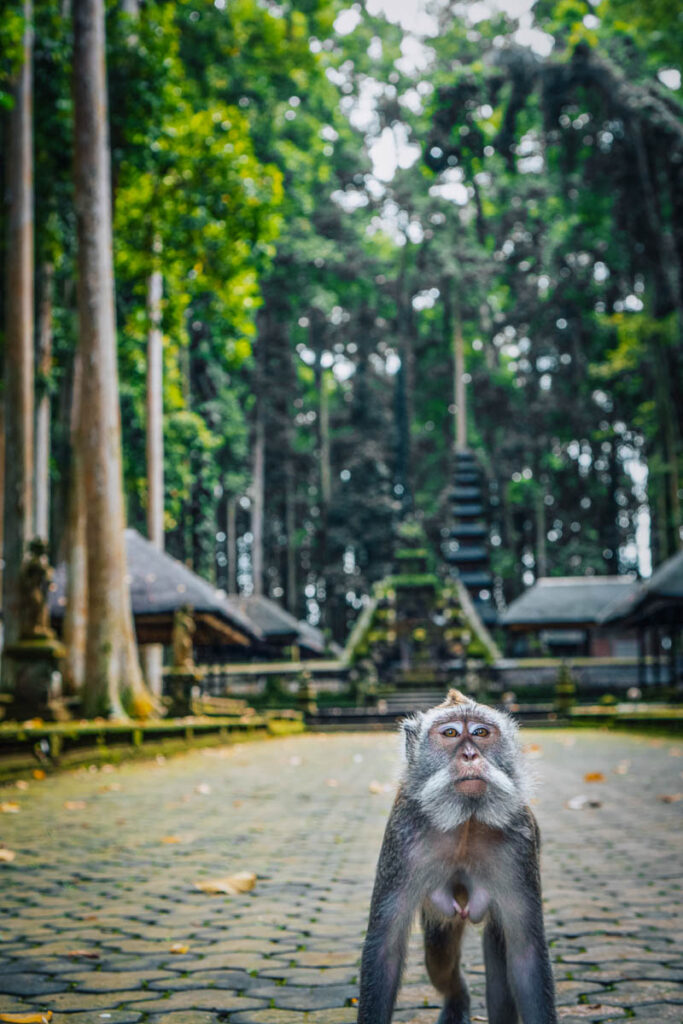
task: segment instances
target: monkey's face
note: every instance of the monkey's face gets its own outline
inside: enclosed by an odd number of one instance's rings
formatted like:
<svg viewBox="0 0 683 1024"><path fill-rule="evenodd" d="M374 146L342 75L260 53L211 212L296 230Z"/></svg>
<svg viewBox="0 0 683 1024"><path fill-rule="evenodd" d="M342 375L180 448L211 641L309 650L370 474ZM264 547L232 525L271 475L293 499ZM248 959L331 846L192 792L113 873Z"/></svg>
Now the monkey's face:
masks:
<svg viewBox="0 0 683 1024"><path fill-rule="evenodd" d="M451 776L456 793L465 796L476 798L484 796L490 781L487 756L500 743L500 730L492 723L459 716L445 722L434 724L429 732L429 740L449 758Z"/></svg>
<svg viewBox="0 0 683 1024"><path fill-rule="evenodd" d="M472 701L464 701L457 706L436 708L403 722L406 762L403 775L404 790L416 800L433 825L445 832L455 828L472 816L494 827L504 827L527 800L524 772L515 723L502 713Z"/></svg>

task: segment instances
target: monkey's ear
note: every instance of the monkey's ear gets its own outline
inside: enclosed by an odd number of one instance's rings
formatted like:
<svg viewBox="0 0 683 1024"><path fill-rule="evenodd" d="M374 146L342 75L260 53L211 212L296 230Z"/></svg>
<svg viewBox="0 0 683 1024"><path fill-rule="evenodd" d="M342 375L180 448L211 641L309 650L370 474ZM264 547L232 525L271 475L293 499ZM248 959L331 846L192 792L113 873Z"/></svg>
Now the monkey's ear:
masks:
<svg viewBox="0 0 683 1024"><path fill-rule="evenodd" d="M403 743L403 756L405 761L409 761L416 747L420 732L422 715L404 719L401 724Z"/></svg>

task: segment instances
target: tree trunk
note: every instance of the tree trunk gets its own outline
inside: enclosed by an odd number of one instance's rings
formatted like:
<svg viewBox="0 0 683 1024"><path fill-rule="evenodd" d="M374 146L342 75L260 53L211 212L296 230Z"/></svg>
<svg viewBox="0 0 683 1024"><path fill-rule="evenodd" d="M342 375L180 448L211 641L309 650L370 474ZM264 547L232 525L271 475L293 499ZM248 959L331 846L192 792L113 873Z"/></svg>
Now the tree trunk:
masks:
<svg viewBox="0 0 683 1024"><path fill-rule="evenodd" d="M4 563L3 556L4 518L5 473L5 406L4 395L0 401L0 596L3 591L3 569Z"/></svg>
<svg viewBox="0 0 683 1024"><path fill-rule="evenodd" d="M33 57L32 1L24 0L23 63L14 87L14 104L10 117L8 168L7 176L9 207L8 211L6 324L4 366L6 451L11 454L5 465L4 522L4 555L3 598L5 644L18 639L20 627L19 575L26 543L32 537L34 414L34 246L32 89ZM4 668L5 684L11 688L12 682Z"/></svg>
<svg viewBox="0 0 683 1024"><path fill-rule="evenodd" d="M228 495L226 502L226 533L227 575L226 588L228 593L232 594L237 593L237 534L236 523L237 499L233 496Z"/></svg>
<svg viewBox="0 0 683 1024"><path fill-rule="evenodd" d="M160 325L162 312L163 278L160 269L155 269L149 276L147 284L148 342L147 357L147 434L146 438L148 503L147 508L148 539L160 550L164 550L164 478L163 455L163 338ZM163 645L159 644L149 644L144 646L142 653L145 680L151 692L158 697L162 692ZM154 252L158 254L161 250L161 239L155 238L153 245Z"/></svg>
<svg viewBox="0 0 683 1024"><path fill-rule="evenodd" d="M258 397L257 402L253 456L253 472L251 516L252 548L252 570L253 594L259 596L263 594L263 532L264 510L265 462L265 428L263 416L262 398Z"/></svg>
<svg viewBox="0 0 683 1024"><path fill-rule="evenodd" d="M547 577L547 554L546 531L546 519L545 488L539 483L536 496L536 578Z"/></svg>
<svg viewBox="0 0 683 1024"><path fill-rule="evenodd" d="M38 380L40 395L36 414L35 465L35 534L45 540L49 539L49 521L50 499L49 480L51 408L50 379L52 360L53 320L53 295L54 267L49 261L42 265L37 347L38 351Z"/></svg>
<svg viewBox="0 0 683 1024"><path fill-rule="evenodd" d="M294 542L294 537L296 530L294 469L291 457L287 459L285 470L285 529L287 541L286 562L286 604L287 610L298 618L297 611L297 595L296 550Z"/></svg>
<svg viewBox="0 0 683 1024"><path fill-rule="evenodd" d="M462 332L462 321L459 300L455 300L455 323L453 337L453 388L455 412L454 426L455 436L455 451L467 451L467 423L465 379L464 344Z"/></svg>
<svg viewBox="0 0 683 1024"><path fill-rule="evenodd" d="M67 500L66 541L66 603L63 627L63 636L67 651L63 666L63 672L66 691L70 693L82 693L85 676L85 663L88 617L86 515L85 490L82 459L78 438L82 397L82 382L81 359L77 352L74 362L71 416L71 459Z"/></svg>
<svg viewBox="0 0 683 1024"><path fill-rule="evenodd" d="M121 717L127 710L136 716L150 714L154 704L143 682L135 641L126 571L121 445L112 254L111 201L106 80L104 0L74 0L75 203L77 216L79 301L79 342L84 380L88 380L88 403L82 402L78 443L84 476L87 522L88 627L84 701L85 714Z"/></svg>

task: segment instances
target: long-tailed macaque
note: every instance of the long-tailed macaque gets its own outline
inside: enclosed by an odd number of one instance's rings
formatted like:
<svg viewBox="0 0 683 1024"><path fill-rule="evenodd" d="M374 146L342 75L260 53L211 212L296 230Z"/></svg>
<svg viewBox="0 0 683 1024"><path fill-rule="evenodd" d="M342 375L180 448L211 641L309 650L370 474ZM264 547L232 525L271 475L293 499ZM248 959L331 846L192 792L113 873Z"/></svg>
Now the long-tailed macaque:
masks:
<svg viewBox="0 0 683 1024"><path fill-rule="evenodd" d="M556 1024L553 977L543 924L539 861L539 829L528 804L528 784L515 724L508 716L451 690L444 704L405 720L402 727L405 745L401 783L387 825L378 863L362 960L358 1024L390 1024L402 972L409 931L418 908L421 912L427 969L432 983L445 999L438 1024L470 1024L470 998L460 966L461 943L466 922L484 922L483 941L486 972L486 997L489 1024Z"/></svg>

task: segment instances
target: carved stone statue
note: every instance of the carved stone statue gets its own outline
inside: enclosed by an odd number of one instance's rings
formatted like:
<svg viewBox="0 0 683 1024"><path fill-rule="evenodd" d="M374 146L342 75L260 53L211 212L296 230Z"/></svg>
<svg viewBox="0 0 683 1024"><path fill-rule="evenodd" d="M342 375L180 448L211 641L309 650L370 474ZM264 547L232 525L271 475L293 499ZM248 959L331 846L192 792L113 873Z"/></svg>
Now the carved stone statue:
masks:
<svg viewBox="0 0 683 1024"><path fill-rule="evenodd" d="M188 604L178 608L174 615L172 639L173 666L174 670L184 670L192 672L195 668L193 650L193 638L196 628L193 616L193 610Z"/></svg>
<svg viewBox="0 0 683 1024"><path fill-rule="evenodd" d="M49 624L48 591L53 578L53 571L49 564L47 543L38 537L28 543L28 550L21 567L19 583L20 601L20 640L52 639L55 635Z"/></svg>

